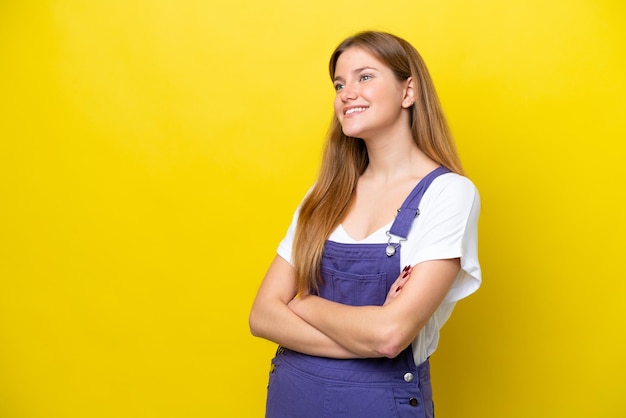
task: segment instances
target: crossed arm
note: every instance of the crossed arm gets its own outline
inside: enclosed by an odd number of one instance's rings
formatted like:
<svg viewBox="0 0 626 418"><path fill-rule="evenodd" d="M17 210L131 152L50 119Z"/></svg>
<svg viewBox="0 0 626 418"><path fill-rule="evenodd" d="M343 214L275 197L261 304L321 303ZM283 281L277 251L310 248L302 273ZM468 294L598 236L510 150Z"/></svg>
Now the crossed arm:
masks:
<svg viewBox="0 0 626 418"><path fill-rule="evenodd" d="M275 257L259 289L251 311L249 321L252 334L275 342L286 347L306 354L336 358L395 357L411 343L443 300L460 268L460 262L458 258L422 262L409 269L405 277L400 276L393 284L383 306L349 306L309 295L296 295L295 277L292 266L279 256Z"/></svg>

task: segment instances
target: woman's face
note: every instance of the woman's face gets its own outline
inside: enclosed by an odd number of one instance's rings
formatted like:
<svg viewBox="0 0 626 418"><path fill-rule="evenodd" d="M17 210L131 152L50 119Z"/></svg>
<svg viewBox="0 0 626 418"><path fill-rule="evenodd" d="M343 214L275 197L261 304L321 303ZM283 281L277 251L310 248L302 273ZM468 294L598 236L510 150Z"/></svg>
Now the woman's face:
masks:
<svg viewBox="0 0 626 418"><path fill-rule="evenodd" d="M364 49L357 47L351 47L342 53L337 60L334 77L334 85L336 92L334 103L335 112L345 135L365 140L398 134L403 130L409 130L409 113L406 109L411 106L413 100L410 80L398 81L390 68Z"/></svg>

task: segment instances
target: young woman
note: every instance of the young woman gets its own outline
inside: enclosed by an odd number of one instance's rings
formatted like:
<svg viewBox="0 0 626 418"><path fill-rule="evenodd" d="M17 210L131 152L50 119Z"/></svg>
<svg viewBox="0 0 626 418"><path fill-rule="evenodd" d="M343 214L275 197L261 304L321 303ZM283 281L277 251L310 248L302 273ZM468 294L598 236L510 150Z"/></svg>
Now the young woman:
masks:
<svg viewBox="0 0 626 418"><path fill-rule="evenodd" d="M446 322L456 302L474 292L480 285L481 277L477 254L477 225L480 205L477 190L464 174L428 71L416 50L406 41L388 33L362 32L343 41L330 56L330 74L336 93L334 104L335 115L329 134L319 177L301 204L258 291L250 316L251 333L280 344L271 368L267 399L266 418L410 417L434 417L428 358L438 345L440 327Z"/></svg>

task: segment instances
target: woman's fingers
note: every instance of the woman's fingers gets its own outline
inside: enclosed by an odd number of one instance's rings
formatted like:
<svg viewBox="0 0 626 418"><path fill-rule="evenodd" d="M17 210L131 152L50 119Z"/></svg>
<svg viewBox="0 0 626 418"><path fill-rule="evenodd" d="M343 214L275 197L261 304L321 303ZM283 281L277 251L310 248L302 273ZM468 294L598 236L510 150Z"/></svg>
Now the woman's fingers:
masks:
<svg viewBox="0 0 626 418"><path fill-rule="evenodd" d="M411 266L406 266L402 271L399 276L396 280L391 286L384 304L385 305L395 299L400 292L405 283L407 282L413 269Z"/></svg>
<svg viewBox="0 0 626 418"><path fill-rule="evenodd" d="M408 280L412 271L412 267L411 266L407 266L396 281L396 286L395 291L396 293L400 291L404 285Z"/></svg>

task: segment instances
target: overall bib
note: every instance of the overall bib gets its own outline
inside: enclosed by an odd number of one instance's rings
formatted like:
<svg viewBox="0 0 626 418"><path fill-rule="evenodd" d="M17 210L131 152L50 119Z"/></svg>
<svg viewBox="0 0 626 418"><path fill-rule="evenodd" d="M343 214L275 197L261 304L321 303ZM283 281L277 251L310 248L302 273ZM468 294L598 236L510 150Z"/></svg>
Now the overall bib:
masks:
<svg viewBox="0 0 626 418"><path fill-rule="evenodd" d="M429 365L428 360L416 367L410 345L396 358L338 359L312 356L293 351L279 346L271 365L265 418L434 418ZM326 299L353 306L382 305L391 286L400 274L400 242L406 238L413 222L419 214L418 205L425 191L436 177L450 171L440 166L423 178L405 200L396 217L388 234L390 238L388 243L374 244L346 244L330 241L326 242L321 262L321 271L323 282L318 295ZM394 243L390 234L397 237Z"/></svg>

